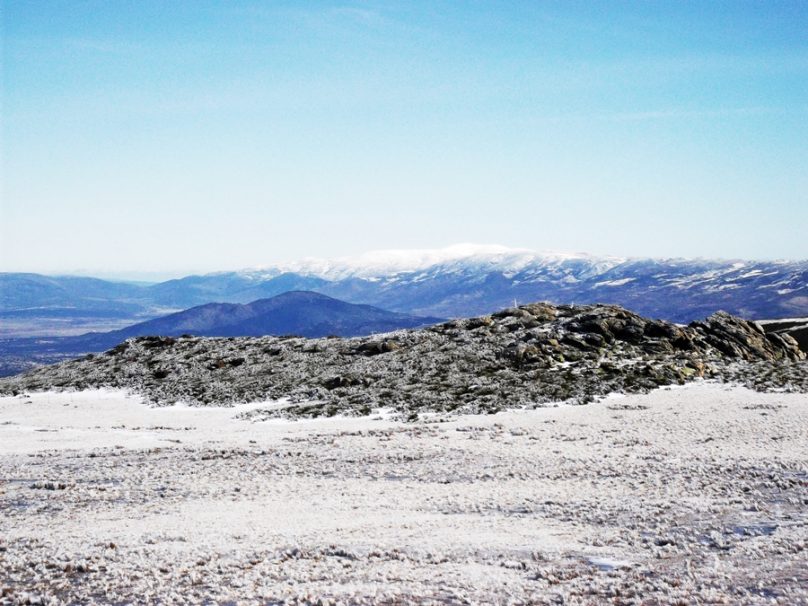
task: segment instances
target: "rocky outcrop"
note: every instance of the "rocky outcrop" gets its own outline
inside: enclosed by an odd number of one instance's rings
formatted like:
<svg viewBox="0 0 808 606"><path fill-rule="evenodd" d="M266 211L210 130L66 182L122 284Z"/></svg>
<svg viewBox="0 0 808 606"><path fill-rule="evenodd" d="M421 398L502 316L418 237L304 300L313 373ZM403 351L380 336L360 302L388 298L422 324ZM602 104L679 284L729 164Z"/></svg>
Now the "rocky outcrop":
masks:
<svg viewBox="0 0 808 606"><path fill-rule="evenodd" d="M761 325L755 322L749 322L731 315L724 312L718 312L702 322L695 322L690 325L702 332L708 343L729 357L743 359L748 361L761 360L804 359L805 355L800 349L798 344L793 338L786 334L773 333L766 333Z"/></svg>
<svg viewBox="0 0 808 606"><path fill-rule="evenodd" d="M808 318L800 319L776 320L767 321L761 325L767 334L772 334L787 335L793 338L803 352L808 353Z"/></svg>
<svg viewBox="0 0 808 606"><path fill-rule="evenodd" d="M535 406L554 401L588 402L610 392L639 392L700 378L743 378L743 368L755 369L765 380L751 382L756 388L808 389L805 355L790 336L766 332L758 325L721 312L686 326L645 318L620 307L603 305L576 306L536 303L503 310L489 316L455 320L426 328L356 339L277 337L242 338L144 337L127 341L104 354L48 367L0 381L1 393L18 393L30 390L102 387L126 388L141 394L154 404L181 402L205 405L287 398L291 404L285 408L272 407L252 414L302 416L369 413L378 408L389 408L408 418L423 412L491 412L510 407Z"/></svg>

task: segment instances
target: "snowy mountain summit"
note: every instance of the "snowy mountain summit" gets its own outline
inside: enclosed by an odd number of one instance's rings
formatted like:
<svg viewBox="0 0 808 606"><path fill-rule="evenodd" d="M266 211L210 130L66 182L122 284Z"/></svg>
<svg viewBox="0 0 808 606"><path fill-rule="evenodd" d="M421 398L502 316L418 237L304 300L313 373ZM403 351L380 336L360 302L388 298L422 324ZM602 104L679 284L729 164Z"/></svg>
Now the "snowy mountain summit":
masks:
<svg viewBox="0 0 808 606"><path fill-rule="evenodd" d="M275 264L262 269L248 270L243 273L257 277L269 278L285 273L294 273L333 281L351 278L387 278L400 274L429 271L439 267L446 271L496 270L508 274L515 274L531 266L544 265L557 265L572 261L591 263L602 270L622 263L626 259L615 257L598 257L584 253L572 253L549 251L538 252L530 249L505 247L500 245L461 243L438 249L396 249L371 251L360 255L328 259L308 258L295 262Z"/></svg>
<svg viewBox="0 0 808 606"><path fill-rule="evenodd" d="M397 311L446 317L483 313L514 303L544 300L556 303L615 303L636 309L644 314L676 321L689 321L722 309L752 319L808 315L808 261L762 261L687 259L652 259L599 256L583 253L544 252L493 245L459 244L440 249L402 250L382 250L356 256L331 259L309 259L223 275L243 280L250 295L275 294L281 287L314 290L348 301L366 303Z"/></svg>
<svg viewBox="0 0 808 606"><path fill-rule="evenodd" d="M440 249L375 251L355 256L280 263L262 268L193 276L150 285L134 285L75 278L58 278L28 274L0 274L0 292L4 293L0 311L16 315L52 312L59 322L64 314L107 317L134 314L137 321L209 303L248 303L292 291L313 291L350 303L370 305L398 313L446 318L485 314L518 303L542 301L558 304L616 303L649 317L687 323L721 310L749 319L808 318L808 261L773 261L625 258L576 253L543 252L492 245L459 244Z"/></svg>

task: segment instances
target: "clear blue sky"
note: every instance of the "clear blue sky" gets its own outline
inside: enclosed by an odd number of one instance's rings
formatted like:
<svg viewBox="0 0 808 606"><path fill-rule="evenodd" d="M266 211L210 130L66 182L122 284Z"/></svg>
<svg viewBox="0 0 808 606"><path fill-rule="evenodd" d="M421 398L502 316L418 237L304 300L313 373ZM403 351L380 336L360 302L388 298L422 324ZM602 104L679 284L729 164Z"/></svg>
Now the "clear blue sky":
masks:
<svg viewBox="0 0 808 606"><path fill-rule="evenodd" d="M337 256L379 248L436 247L462 241L622 255L808 258L808 2L279 2L31 1L2 0L2 205L0 209L0 270L201 271L251 266L306 256Z"/></svg>

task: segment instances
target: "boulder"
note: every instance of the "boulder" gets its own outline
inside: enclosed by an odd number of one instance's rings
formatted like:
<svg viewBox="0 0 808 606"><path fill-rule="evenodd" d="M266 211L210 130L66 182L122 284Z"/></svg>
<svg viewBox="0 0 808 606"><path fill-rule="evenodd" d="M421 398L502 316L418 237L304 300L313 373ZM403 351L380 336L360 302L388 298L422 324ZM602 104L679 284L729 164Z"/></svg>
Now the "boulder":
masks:
<svg viewBox="0 0 808 606"><path fill-rule="evenodd" d="M552 305L545 303L534 303L520 306L521 309L529 313L535 319L542 323L554 320L557 316L557 309Z"/></svg>
<svg viewBox="0 0 808 606"><path fill-rule="evenodd" d="M381 341L372 341L361 344L354 349L355 353L368 356L372 356L391 352L400 349L401 345L397 342L392 340L385 340Z"/></svg>

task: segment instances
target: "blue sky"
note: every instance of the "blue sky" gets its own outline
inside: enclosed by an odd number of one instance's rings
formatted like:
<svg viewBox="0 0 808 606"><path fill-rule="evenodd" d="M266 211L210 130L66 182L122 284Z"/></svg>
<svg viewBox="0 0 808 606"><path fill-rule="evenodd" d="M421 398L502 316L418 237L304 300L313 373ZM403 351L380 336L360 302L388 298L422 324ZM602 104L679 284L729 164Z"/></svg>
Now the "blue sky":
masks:
<svg viewBox="0 0 808 606"><path fill-rule="evenodd" d="M184 272L237 268L308 256L338 256L380 248L438 247L459 241L633 256L709 256L731 258L808 258L808 2L204 2L2 1L2 205L0 209L0 271Z"/></svg>

